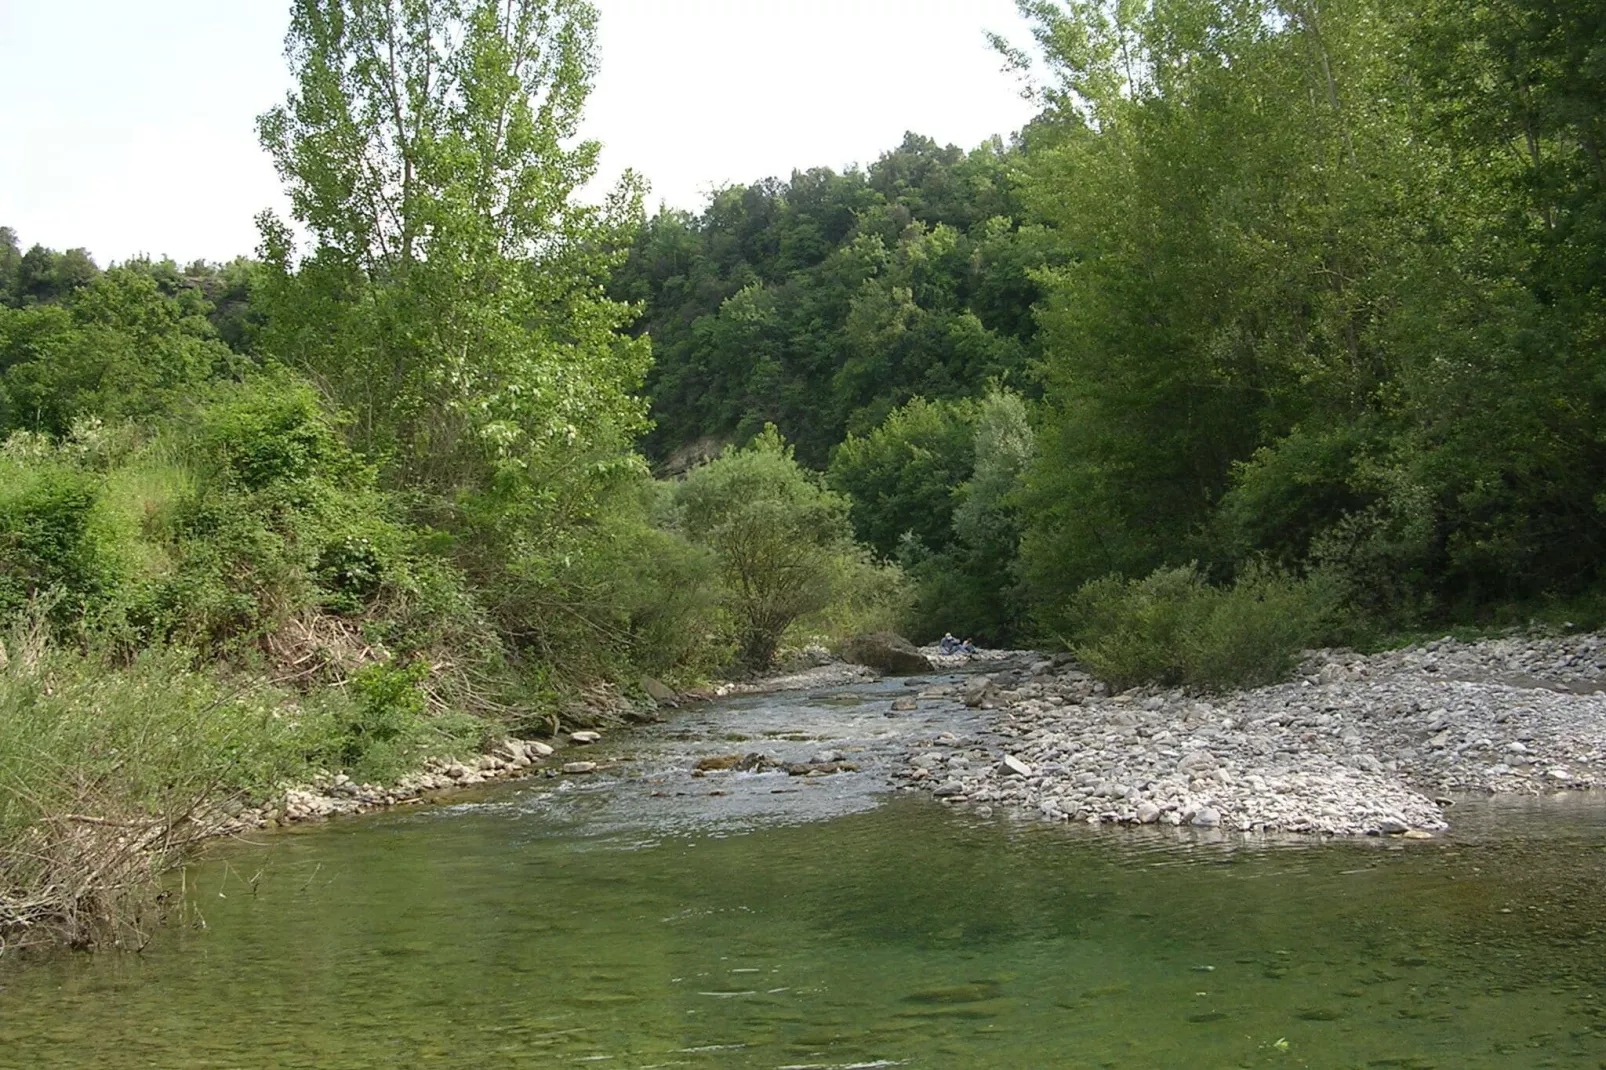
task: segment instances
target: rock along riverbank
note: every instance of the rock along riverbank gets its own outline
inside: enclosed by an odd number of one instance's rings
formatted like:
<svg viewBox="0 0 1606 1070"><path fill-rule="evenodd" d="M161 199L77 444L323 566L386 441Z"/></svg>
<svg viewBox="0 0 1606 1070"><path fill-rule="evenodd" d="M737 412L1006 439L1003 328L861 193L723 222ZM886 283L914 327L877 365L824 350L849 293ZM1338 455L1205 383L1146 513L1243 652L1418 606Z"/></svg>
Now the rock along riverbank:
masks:
<svg viewBox="0 0 1606 1070"><path fill-rule="evenodd" d="M283 787L268 799L253 806L232 801L195 815L209 835L234 835L442 800L479 786L534 777L577 777L609 770L610 760L589 761L583 748L600 741L602 734L592 729L562 733L548 741L508 738L478 756L461 759L433 758L425 760L418 770L389 785L360 783L343 774L322 775L308 783ZM727 682L678 695L662 687L660 706L738 696L850 686L880 679L879 672L834 658L822 648L810 648L802 653L803 664L747 681Z"/></svg>
<svg viewBox="0 0 1606 1070"><path fill-rule="evenodd" d="M1447 827L1449 795L1478 792L1539 793L1606 786L1606 637L1581 635L1562 638L1510 638L1467 644L1448 639L1370 657L1339 650L1313 652L1290 683L1208 698L1145 688L1114 695L1062 657L924 692L921 701L954 700L996 711L990 732L971 739L939 734L911 753L901 779L952 804L1002 805L1053 820L1189 826L1245 832L1425 835Z"/></svg>

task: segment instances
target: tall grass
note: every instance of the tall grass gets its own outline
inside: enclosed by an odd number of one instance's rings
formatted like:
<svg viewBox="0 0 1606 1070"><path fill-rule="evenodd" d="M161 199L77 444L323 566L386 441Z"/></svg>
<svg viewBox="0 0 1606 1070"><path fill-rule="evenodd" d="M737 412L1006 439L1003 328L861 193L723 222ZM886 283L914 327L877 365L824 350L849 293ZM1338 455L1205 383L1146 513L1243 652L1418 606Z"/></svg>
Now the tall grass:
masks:
<svg viewBox="0 0 1606 1070"><path fill-rule="evenodd" d="M160 912L155 878L217 829L227 814L326 772L349 770L357 779L386 782L413 768L424 755L460 753L476 748L484 724L470 717L430 717L417 689L420 672L377 665L359 674L351 688L300 696L258 679L223 677L214 668L197 669L191 654L152 647L125 665L53 645L42 625L15 628L0 646L0 937L11 945L62 942L77 946L142 943Z"/></svg>

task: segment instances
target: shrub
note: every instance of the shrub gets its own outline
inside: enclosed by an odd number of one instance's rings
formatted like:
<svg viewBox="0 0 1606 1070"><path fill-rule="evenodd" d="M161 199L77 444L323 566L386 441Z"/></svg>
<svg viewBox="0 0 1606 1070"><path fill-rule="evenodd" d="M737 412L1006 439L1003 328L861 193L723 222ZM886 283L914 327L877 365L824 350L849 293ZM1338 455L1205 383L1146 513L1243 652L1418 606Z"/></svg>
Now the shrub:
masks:
<svg viewBox="0 0 1606 1070"><path fill-rule="evenodd" d="M1253 565L1228 588L1205 588L1210 592L1201 598L1182 638L1183 682L1201 690L1217 691L1273 683L1287 676L1296 666L1302 650L1321 641L1327 628L1327 605L1320 589L1308 581L1299 581L1276 569Z"/></svg>
<svg viewBox="0 0 1606 1070"><path fill-rule="evenodd" d="M361 781L385 782L395 780L427 756L454 753L477 748L487 730L485 723L461 714L432 714L425 688L430 675L430 664L421 658L402 665L394 661L366 666L352 676L346 698L328 698L322 713L323 723L311 725L325 734L304 752L308 760L327 769L342 769Z"/></svg>
<svg viewBox="0 0 1606 1070"><path fill-rule="evenodd" d="M340 437L334 421L308 385L291 379L265 378L242 386L221 388L196 414L196 439L206 454L213 479L253 492L275 487L299 487L311 492L317 482L342 483L364 481L360 463Z"/></svg>
<svg viewBox="0 0 1606 1070"><path fill-rule="evenodd" d="M903 570L896 564L876 562L867 551L841 553L835 557L831 586L836 595L825 608L801 620L794 630L807 632L798 639L821 640L830 645L860 634L897 631L909 615L915 594Z"/></svg>
<svg viewBox="0 0 1606 1070"><path fill-rule="evenodd" d="M730 620L722 608L718 566L710 550L694 545L676 532L644 526L635 531L625 547L627 554L619 566L620 589L629 637L629 651L635 667L655 676L705 678L727 665L733 656Z"/></svg>
<svg viewBox="0 0 1606 1070"><path fill-rule="evenodd" d="M829 490L796 463L791 449L771 424L743 450L727 449L719 459L693 470L675 492L681 529L694 543L710 550L718 563L727 606L735 624L740 660L753 669L769 665L786 631L799 619L828 608L839 591L843 556L855 554L845 498Z"/></svg>
<svg viewBox="0 0 1606 1070"><path fill-rule="evenodd" d="M1173 686L1182 682L1181 638L1191 612L1202 595L1205 586L1192 567L1156 571L1142 580L1127 580L1115 574L1085 583L1077 593L1069 616L1078 623L1071 644L1079 659L1095 674L1118 689L1148 682Z"/></svg>
<svg viewBox="0 0 1606 1070"><path fill-rule="evenodd" d="M414 647L432 642L441 632L428 617L468 610L454 572L422 550L422 534L401 521L399 507L377 487L375 473L347 448L334 418L305 384L273 376L219 388L195 412L168 432L166 450L187 452L195 473L192 491L168 511L167 532L175 565L153 594L166 635L222 652L239 652L268 640L294 618L324 613L362 619L372 638Z"/></svg>
<svg viewBox="0 0 1606 1070"><path fill-rule="evenodd" d="M1295 666L1300 651L1323 636L1328 624L1327 602L1319 587L1267 566L1253 565L1229 587L1209 586L1193 566L1159 570L1138 581L1111 576L1087 583L1079 590L1069 615L1078 622L1070 645L1091 672L1119 689L1149 683L1211 691L1268 684L1286 675Z"/></svg>
<svg viewBox="0 0 1606 1070"><path fill-rule="evenodd" d="M117 582L117 563L92 523L99 482L94 476L52 459L26 464L0 454L0 617L11 617L36 598L53 592L64 615L70 611L79 614L101 600Z"/></svg>

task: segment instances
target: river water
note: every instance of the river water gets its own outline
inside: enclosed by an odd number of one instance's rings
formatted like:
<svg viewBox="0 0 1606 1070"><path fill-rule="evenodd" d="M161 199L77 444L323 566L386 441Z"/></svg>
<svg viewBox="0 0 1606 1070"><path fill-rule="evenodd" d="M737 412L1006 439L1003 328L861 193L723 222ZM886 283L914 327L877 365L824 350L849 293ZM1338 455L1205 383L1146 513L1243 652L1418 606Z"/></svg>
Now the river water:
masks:
<svg viewBox="0 0 1606 1070"><path fill-rule="evenodd" d="M981 728L951 702L888 718L899 681L816 694L739 700L706 707L600 748L619 763L590 778L537 779L465 799L229 844L184 874L190 922L165 930L143 954L70 955L0 972L0 1067L736 1067L1115 1068L1210 1067L1606 1067L1606 805L1589 798L1458 805L1454 833L1431 843L1267 841L1175 830L1070 828L960 810L888 789L892 756L906 740ZM863 771L824 777L688 773L696 756L755 751L796 762L839 749Z"/></svg>

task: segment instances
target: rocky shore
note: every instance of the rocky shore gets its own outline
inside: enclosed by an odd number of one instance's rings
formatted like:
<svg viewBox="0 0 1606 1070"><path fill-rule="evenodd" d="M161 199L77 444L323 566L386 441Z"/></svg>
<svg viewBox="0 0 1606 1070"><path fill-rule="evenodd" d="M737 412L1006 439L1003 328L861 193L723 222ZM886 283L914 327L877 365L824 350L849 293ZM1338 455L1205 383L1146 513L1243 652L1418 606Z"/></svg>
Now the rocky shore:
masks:
<svg viewBox="0 0 1606 1070"><path fill-rule="evenodd" d="M602 732L588 728L561 734L550 741L506 739L483 754L468 759L434 758L425 761L420 770L389 786L355 782L343 773L317 778L309 783L286 788L254 806L236 800L195 817L215 835L233 835L423 803L484 784L536 776L583 776L606 768L608 763L577 757L578 749L601 741ZM722 683L680 695L645 677L643 683L650 700L645 713L637 709L632 719L653 719L652 708L727 697L848 686L878 679L880 674L870 668L837 660L820 646L799 652L794 663L777 672L748 681ZM580 723L596 722L599 718L587 715Z"/></svg>
<svg viewBox="0 0 1606 1070"><path fill-rule="evenodd" d="M1584 635L1551 639L1511 638L1468 644L1449 639L1369 657L1338 650L1313 652L1289 683L1210 698L1151 688L1113 694L1064 656L1050 659L1022 652L988 651L946 657L924 648L934 670L982 670L956 683L932 684L894 700L888 715L957 702L991 715L989 729L957 735L947 730L921 740L895 775L907 788L928 791L949 804L1009 808L1057 821L1172 825L1243 832L1428 835L1448 827L1453 794L1534 793L1606 787L1606 636ZM471 760L435 759L391 787L356 783L341 774L289 789L259 805L232 804L208 816L220 833L237 833L414 804L486 783L530 776L584 776L608 765L583 755L601 733L583 729L546 741L509 739ZM821 651L788 672L683 697L689 700L850 685L876 679L875 671L831 659Z"/></svg>
<svg viewBox="0 0 1606 1070"><path fill-rule="evenodd" d="M955 805L1004 806L1034 813L1048 820L1180 825L1245 832L1429 835L1448 826L1450 794L1582 790L1606 784L1606 639L1597 634L1558 638L1509 638L1468 644L1449 639L1369 657L1338 650L1313 652L1290 683L1210 698L1145 688L1113 695L1063 657L922 692L921 701L956 701L996 711L991 731L976 739L939 735L911 753L903 780Z"/></svg>
<svg viewBox="0 0 1606 1070"><path fill-rule="evenodd" d="M551 775L592 772L599 766L593 762L553 760L558 750L550 743L532 740L506 739L487 753L470 760L429 759L420 770L389 786L359 783L342 774L317 778L311 783L289 788L258 806L231 804L210 816L218 834L235 834L424 802L434 796L492 782L545 773ZM585 745L602 739L597 731L577 731L556 742Z"/></svg>

